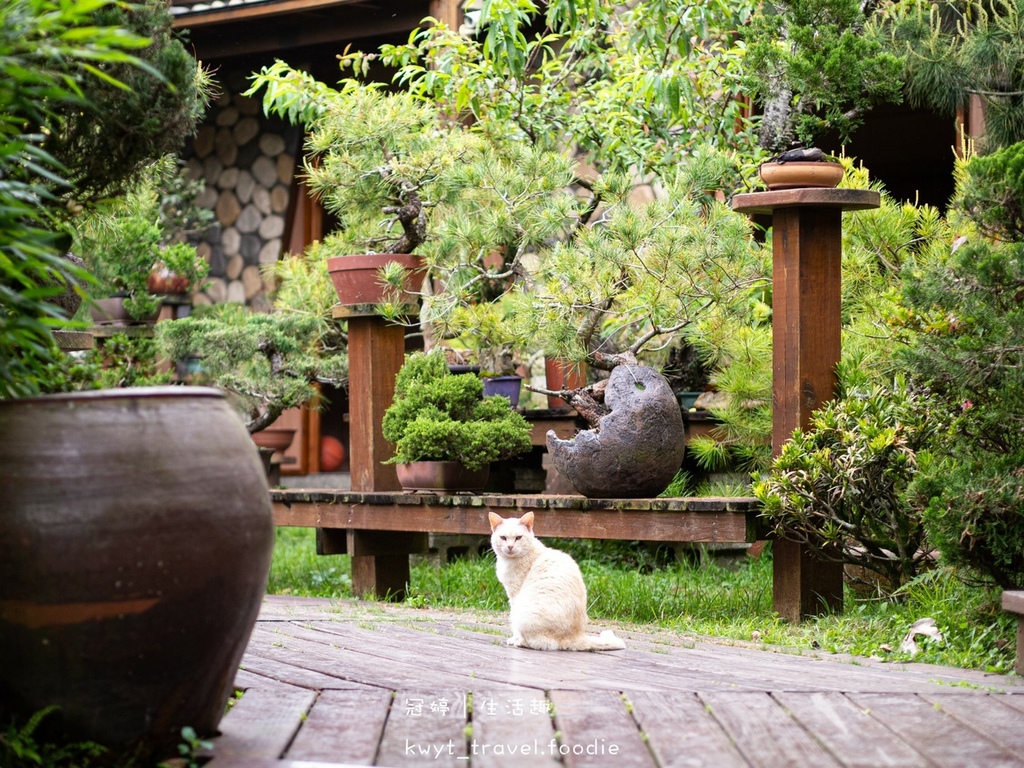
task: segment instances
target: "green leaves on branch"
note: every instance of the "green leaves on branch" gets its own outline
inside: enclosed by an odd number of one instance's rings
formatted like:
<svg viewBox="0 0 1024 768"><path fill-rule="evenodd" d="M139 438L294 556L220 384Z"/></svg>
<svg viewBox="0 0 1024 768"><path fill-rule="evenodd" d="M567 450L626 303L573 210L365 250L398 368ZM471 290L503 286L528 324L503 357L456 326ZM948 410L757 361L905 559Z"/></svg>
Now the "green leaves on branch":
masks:
<svg viewBox="0 0 1024 768"><path fill-rule="evenodd" d="M754 492L764 505L762 515L779 536L808 544L824 557L864 567L880 576L880 588L892 592L910 580L927 565L929 556L921 507L908 492L921 465L929 461L929 453L949 429L949 418L938 403L911 391L900 381L896 386L826 404L814 414L807 430L796 432L773 462L771 473L754 485Z"/></svg>

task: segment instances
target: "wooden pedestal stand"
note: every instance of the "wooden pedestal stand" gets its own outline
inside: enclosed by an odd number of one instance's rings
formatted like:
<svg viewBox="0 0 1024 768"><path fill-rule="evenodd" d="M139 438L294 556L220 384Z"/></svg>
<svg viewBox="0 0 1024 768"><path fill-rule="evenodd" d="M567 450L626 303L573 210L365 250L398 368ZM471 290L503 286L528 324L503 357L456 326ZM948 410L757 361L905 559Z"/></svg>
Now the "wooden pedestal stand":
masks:
<svg viewBox="0 0 1024 768"><path fill-rule="evenodd" d="M339 306L335 307L333 315L348 321L350 461L351 491L356 492L401 491L394 465L382 463L392 457L392 446L383 437L382 424L385 411L393 401L396 377L404 362L405 328L375 314L372 306ZM427 534L328 528L317 528L317 554L351 554L353 591L356 595L403 600L410 577L409 554L427 552Z"/></svg>
<svg viewBox="0 0 1024 768"><path fill-rule="evenodd" d="M841 212L878 208L880 193L868 190L804 188L735 195L731 208L740 213L772 215L773 282L773 451L777 454L795 429L807 427L813 411L835 395L841 350ZM784 618L795 623L805 617L842 609L843 565L814 558L805 546L778 538L774 543L774 608Z"/></svg>

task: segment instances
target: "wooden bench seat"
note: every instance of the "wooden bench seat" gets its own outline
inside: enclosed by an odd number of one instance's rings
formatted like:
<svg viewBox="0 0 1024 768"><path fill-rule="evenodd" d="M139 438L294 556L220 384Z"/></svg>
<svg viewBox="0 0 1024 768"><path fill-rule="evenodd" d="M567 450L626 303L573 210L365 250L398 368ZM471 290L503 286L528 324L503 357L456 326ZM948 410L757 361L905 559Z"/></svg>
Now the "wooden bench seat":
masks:
<svg viewBox="0 0 1024 768"><path fill-rule="evenodd" d="M1015 672L1019 675L1024 676L1024 590L1011 591L1007 590L1002 593L1002 609L1017 615L1016 656Z"/></svg>
<svg viewBox="0 0 1024 768"><path fill-rule="evenodd" d="M719 498L593 499L564 495L444 495L428 493L363 492L299 489L277 489L270 491L276 525L317 528L317 551L321 554L350 554L353 558L353 589L360 596L371 592L401 598L409 577L408 554L425 551L428 533L490 535L487 513L492 511L504 517L518 517L531 510L535 515L538 535L544 538L582 538L701 543L745 543L763 538L757 529L759 501L749 497Z"/></svg>

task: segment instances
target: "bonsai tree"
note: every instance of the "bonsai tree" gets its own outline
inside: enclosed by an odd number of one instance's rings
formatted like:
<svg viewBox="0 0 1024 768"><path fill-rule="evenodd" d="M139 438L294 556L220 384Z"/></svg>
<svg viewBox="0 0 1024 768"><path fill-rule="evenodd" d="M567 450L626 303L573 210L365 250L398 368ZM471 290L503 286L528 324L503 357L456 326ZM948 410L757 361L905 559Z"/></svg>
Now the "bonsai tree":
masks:
<svg viewBox="0 0 1024 768"><path fill-rule="evenodd" d="M241 305L227 304L197 307L190 316L156 326L158 349L169 359L199 358L200 371L193 377L193 383L215 386L228 392L251 433L267 428L288 408L317 404L318 382L342 386L347 378L347 353L344 337L330 316L331 301L317 300L316 291L323 289L322 262L314 253L312 257L287 257L277 268L278 277L283 279L276 291L272 312L257 312Z"/></svg>
<svg viewBox="0 0 1024 768"><path fill-rule="evenodd" d="M707 195L705 189L714 188L730 170L720 155L701 154L683 163L675 176L664 179L664 191L656 200L639 204L629 199L629 181L623 177L605 177L595 191L608 203L594 226L578 228L571 239L557 244L542 259L530 289L516 293L518 317L532 320L531 335L548 354L607 370L622 362L634 363L640 354L660 362L669 343L681 335L694 334L715 316L725 316L747 305L752 294L766 283L765 255L750 236L750 221Z"/></svg>
<svg viewBox="0 0 1024 768"><path fill-rule="evenodd" d="M809 146L826 131L834 131L842 144L862 122L864 114L870 107L887 102L898 103L902 100L902 59L882 48L881 42L862 33L866 20L864 6L857 0L777 0L764 6L742 33L748 45L743 64L743 84L762 112L758 133L758 145L776 155L797 141Z"/></svg>
<svg viewBox="0 0 1024 768"><path fill-rule="evenodd" d="M450 374L443 352L436 350L429 353L411 353L396 378L394 401L386 411L382 426L384 438L395 444L396 453L389 463L409 463L417 461L444 461L461 462L468 470L476 470L492 462L510 458L531 449L531 427L522 416L510 409L507 399L500 396L482 397L483 385L477 376Z"/></svg>
<svg viewBox="0 0 1024 768"><path fill-rule="evenodd" d="M173 187L177 170L174 158L167 156L144 170L125 195L79 218L75 223L77 234L74 249L91 271L96 280L94 291L98 296L124 295L126 310L134 320L144 320L159 308L161 299L151 291L151 276L155 270L164 269L198 290L209 271L209 264L197 254L195 247L185 242L172 242L187 234L173 225L192 219L188 211L199 209L179 197L174 208L164 207L163 187Z"/></svg>

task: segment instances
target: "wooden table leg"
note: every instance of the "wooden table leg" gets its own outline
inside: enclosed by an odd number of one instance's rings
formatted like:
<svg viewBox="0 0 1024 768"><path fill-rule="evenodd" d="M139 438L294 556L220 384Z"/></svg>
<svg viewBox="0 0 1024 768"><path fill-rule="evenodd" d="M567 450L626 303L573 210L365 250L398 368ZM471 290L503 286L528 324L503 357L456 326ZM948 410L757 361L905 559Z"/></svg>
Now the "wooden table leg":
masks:
<svg viewBox="0 0 1024 768"><path fill-rule="evenodd" d="M353 590L357 597L400 601L405 599L410 578L409 554L428 552L428 533L349 530L347 537L347 549L352 558L352 572Z"/></svg>

